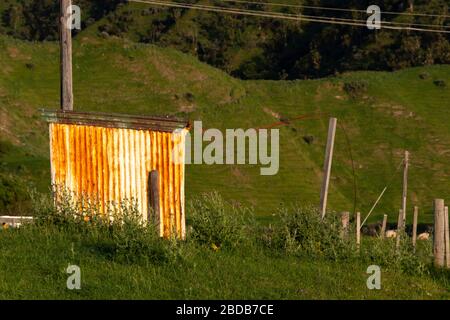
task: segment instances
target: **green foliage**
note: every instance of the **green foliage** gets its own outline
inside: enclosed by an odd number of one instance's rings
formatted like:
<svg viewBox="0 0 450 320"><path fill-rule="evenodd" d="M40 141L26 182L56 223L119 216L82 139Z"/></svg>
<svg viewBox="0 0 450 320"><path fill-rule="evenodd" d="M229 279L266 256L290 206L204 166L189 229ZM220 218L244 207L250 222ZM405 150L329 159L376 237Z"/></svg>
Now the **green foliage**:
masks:
<svg viewBox="0 0 450 320"><path fill-rule="evenodd" d="M26 201L29 200L27 188L23 180L16 176L0 172L0 213L9 213L16 214L20 213L20 206L23 206Z"/></svg>
<svg viewBox="0 0 450 320"><path fill-rule="evenodd" d="M441 87L446 87L446 83L445 80L439 79L437 80L435 80L434 83L436 86Z"/></svg>
<svg viewBox="0 0 450 320"><path fill-rule="evenodd" d="M0 157L12 151L14 148L11 142L7 141L2 139L1 141L0 139Z"/></svg>
<svg viewBox="0 0 450 320"><path fill-rule="evenodd" d="M277 216L280 222L275 228L271 237L265 240L266 244L270 247L284 250L287 254L297 254L305 256L312 255L328 258L336 260L347 255L351 249L351 243L343 239L342 234L340 218L334 213L328 213L323 220L319 211L314 207L302 207L294 206L290 208L281 208Z"/></svg>
<svg viewBox="0 0 450 320"><path fill-rule="evenodd" d="M344 90L350 97L355 98L367 92L368 89L368 85L367 81L358 80L354 80L354 81L345 82L344 85Z"/></svg>
<svg viewBox="0 0 450 320"><path fill-rule="evenodd" d="M48 41L54 41L59 39L58 25L60 10L60 2L52 0L6 0L9 4L4 8L0 7L0 27L3 27L3 32L14 37L27 40ZM85 28L94 21L100 19L109 12L115 9L118 4L125 1L121 0L96 0L92 1L88 0L79 0L75 3L82 9L82 27Z"/></svg>
<svg viewBox="0 0 450 320"><path fill-rule="evenodd" d="M94 199L85 198L74 201L72 196L67 192L60 192L55 204L48 196L33 192L32 195L35 221L33 227L48 230L54 229L71 234L77 235L83 243L94 248L101 254L112 261L123 263L157 264L177 262L179 258L177 241L166 241L161 238L155 226L144 223L134 201L123 200L118 207L112 204L103 213Z"/></svg>
<svg viewBox="0 0 450 320"><path fill-rule="evenodd" d="M282 251L286 254L304 257L312 256L321 257L335 261L360 261L368 265L372 264L397 270L408 274L425 275L430 273L432 251L431 241L419 242L415 253L412 246L410 237L404 231L400 235L400 242L398 248L395 239L388 239L382 240L376 237L363 237L362 242L358 250L355 235L355 226L352 222L346 230L342 229L341 220L338 214L329 211L323 220L318 210L314 207L301 207L295 206L289 209L283 207L278 214L280 223L271 230L266 230L262 235L263 244L271 250Z"/></svg>
<svg viewBox="0 0 450 320"><path fill-rule="evenodd" d="M396 70L408 67L450 63L450 36L442 34L423 32L409 32L383 29L376 32L369 32L363 27L358 27L291 21L206 12L186 9L150 6L145 4L127 3L121 0L108 1L100 0L78 0L77 5L81 6L83 30L90 25L100 34L117 36L137 41L171 47L197 57L202 61L245 79L292 79L315 78L353 70ZM57 18L59 9L58 2L50 0L39 0L17 1L11 0L4 6L0 31L22 39L33 40L58 40ZM355 12L329 12L308 8L278 7L239 3L217 3L211 0L206 2L220 6L264 11L268 10L291 14L300 14L364 20L369 16ZM424 24L446 26L446 21L438 17L393 15L389 18L394 22L405 24ZM363 9L371 5L369 1L357 2L350 0L343 1L307 0L303 4L316 6ZM444 0L414 2L414 11L427 14L442 14L442 10L448 10L448 3ZM404 12L409 9L403 1L385 0L377 4L385 11ZM294 1L287 0L287 4L298 4Z"/></svg>
<svg viewBox="0 0 450 320"><path fill-rule="evenodd" d="M365 238L360 250L360 259L368 264L375 264L380 266L398 270L408 274L423 275L429 275L432 265L432 241L418 241L416 252L414 252L411 241L411 238L404 232L400 232L400 242L397 248L397 239L386 239L382 240L377 238Z"/></svg>
<svg viewBox="0 0 450 320"><path fill-rule="evenodd" d="M188 236L197 243L211 247L216 250L220 248L234 248L247 242L249 238L247 230L253 220L252 212L247 208L239 206L233 206L226 202L217 192L204 194L190 202L188 209L190 221L191 229Z"/></svg>
<svg viewBox="0 0 450 320"><path fill-rule="evenodd" d="M431 241L419 243L416 254L412 255L409 247L402 244L401 251L394 255L395 241L364 237L359 253L355 250L351 259L350 253L345 261L337 261L335 252L343 253L341 242L351 248L351 240L342 241L333 235L326 235L325 230L336 235L338 219L332 213L323 221L317 218L319 212L312 208L297 209L291 212L281 209L282 215L286 214L276 231L281 240L294 242L295 253L283 247L235 246L233 250L213 250L195 241L178 242L174 239L163 240L156 235L153 226L143 225L132 202L124 202L118 209L109 211L114 220L99 215L97 207L88 204L87 199L74 204L68 194L60 196L55 209L53 200L49 197L33 193L35 221L18 229L0 230L0 269L0 298L55 299L265 299L310 299L314 298L361 299L376 298L392 299L396 298L411 299L423 298L448 299L450 279L448 272L429 268L426 258L431 252ZM209 212L220 211L226 206L228 213L221 212L219 216L230 215L232 209L214 192L197 200L203 204L196 206ZM82 290L76 292L65 289L67 277L66 269L68 264L80 265L82 273ZM371 263L382 266L382 290L368 290L365 285L367 279L366 270ZM260 230L247 219L248 236L251 240ZM392 263L391 259L399 262L398 267ZM186 215L191 216L192 212L188 210ZM214 210L213 205L220 206Z"/></svg>

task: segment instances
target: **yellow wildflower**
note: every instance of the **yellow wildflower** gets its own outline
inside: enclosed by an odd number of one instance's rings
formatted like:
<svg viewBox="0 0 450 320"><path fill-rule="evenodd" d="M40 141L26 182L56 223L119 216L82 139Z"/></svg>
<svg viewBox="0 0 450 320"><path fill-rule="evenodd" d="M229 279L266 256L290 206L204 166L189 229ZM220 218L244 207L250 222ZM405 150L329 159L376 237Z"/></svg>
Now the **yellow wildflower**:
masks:
<svg viewBox="0 0 450 320"><path fill-rule="evenodd" d="M216 252L221 248L219 247L214 243L211 244L212 249Z"/></svg>

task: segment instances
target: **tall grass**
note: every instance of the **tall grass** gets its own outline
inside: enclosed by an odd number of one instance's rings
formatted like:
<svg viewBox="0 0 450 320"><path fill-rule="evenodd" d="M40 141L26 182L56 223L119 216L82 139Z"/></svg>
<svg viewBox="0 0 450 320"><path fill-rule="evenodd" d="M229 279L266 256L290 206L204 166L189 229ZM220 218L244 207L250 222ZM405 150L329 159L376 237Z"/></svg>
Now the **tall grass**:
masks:
<svg viewBox="0 0 450 320"><path fill-rule="evenodd" d="M356 250L352 225L346 238L341 238L339 218L331 212L323 222L313 207L295 207L279 209L277 225L266 227L256 224L249 209L229 204L216 193L202 195L187 207L189 221L186 241L160 238L155 226L143 223L132 201L124 201L120 207L102 215L93 201L74 201L68 196L60 197L56 203L49 197L33 195L35 206L35 221L20 228L0 231L0 268L4 271L0 276L0 297L55 298L161 298L228 299L341 298L381 297L388 298L424 298L430 292L435 297L445 298L450 284L448 272L429 269L430 244L423 242L414 255L406 237L399 253L395 252L395 241L364 237L360 250ZM383 286L387 291L374 292L366 289L366 267L372 263L383 267ZM83 271L81 292L73 293L65 289L67 263L79 265ZM417 284L412 293L407 290L411 284Z"/></svg>
<svg viewBox="0 0 450 320"><path fill-rule="evenodd" d="M255 225L255 221L253 213L251 209L245 207L232 205L226 202L217 192L203 194L189 203L188 209L190 220L190 226L188 236L191 240L201 245L208 246L215 250L222 248L232 249L244 245L249 245L252 241L252 230Z"/></svg>
<svg viewBox="0 0 450 320"><path fill-rule="evenodd" d="M432 254L431 241L419 242L415 251L412 246L411 240L405 232L400 233L400 242L398 247L395 239L381 239L377 237L363 237L363 243L358 247L356 243L356 227L354 222L350 223L346 230L343 230L340 216L334 212L330 212L322 219L319 210L314 207L307 207L293 206L289 208L281 208L277 214L280 224L266 231L262 236L263 243L273 251L283 252L287 255L293 255L301 257L311 256L323 258L334 261L345 261L352 260L370 264L374 264L413 274L429 274L431 269L431 260Z"/></svg>
<svg viewBox="0 0 450 320"><path fill-rule="evenodd" d="M45 195L33 193L34 210L35 222L31 225L25 226L30 229L69 234L82 242L105 257L117 262L128 263L142 263L146 264L153 263L160 264L178 261L179 257L177 249L178 241L165 241L160 238L156 226L144 222L137 208L137 203L133 200L124 199L119 205L110 204L102 212L95 200L84 198L76 200L67 192L60 192L56 201Z"/></svg>
<svg viewBox="0 0 450 320"><path fill-rule="evenodd" d="M251 209L241 206L230 205L216 192L204 194L189 203L187 210L188 224L187 241L181 241L174 238L167 240L160 238L156 226L143 221L134 201L125 200L118 206L110 205L103 214L93 200L85 199L74 200L69 194L62 192L56 202L47 196L34 193L30 196L34 203L35 222L25 228L50 234L57 232L69 234L85 244L104 257L115 262L153 264L189 263L189 256L203 250L216 251L230 250L245 254L253 254L257 251L270 255L323 259L336 262L344 261L378 265L403 272L419 275L430 275L432 258L431 241L419 242L415 252L406 233L401 234L400 246L396 247L396 241L392 239L381 239L374 237L364 237L361 246L357 247L354 234L355 226L353 222L344 232L338 213L330 212L322 219L317 208L296 206L280 208L276 215L279 224L268 227L262 227L256 223Z"/></svg>

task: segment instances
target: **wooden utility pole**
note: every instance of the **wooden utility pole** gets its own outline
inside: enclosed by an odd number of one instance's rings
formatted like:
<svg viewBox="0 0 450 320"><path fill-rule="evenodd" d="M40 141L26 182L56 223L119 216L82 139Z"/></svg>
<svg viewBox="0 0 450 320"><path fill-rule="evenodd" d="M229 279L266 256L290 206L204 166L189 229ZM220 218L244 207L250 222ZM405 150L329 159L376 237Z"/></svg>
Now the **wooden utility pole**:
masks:
<svg viewBox="0 0 450 320"><path fill-rule="evenodd" d="M450 268L450 239L449 222L449 218L448 207L445 207L444 215L444 219L445 227L444 225L445 235L445 247L446 263L446 267L449 268Z"/></svg>
<svg viewBox="0 0 450 320"><path fill-rule="evenodd" d="M324 174L321 192L320 197L320 210L322 218L323 219L326 213L327 206L327 202L329 183L330 178L332 161L334 146L336 128L337 120L336 118L330 118L329 125L327 142L326 149L324 165Z"/></svg>
<svg viewBox="0 0 450 320"><path fill-rule="evenodd" d="M403 183L403 188L402 205L402 209L403 215L402 220L403 218L402 224L403 228L406 224L406 210L407 198L408 178L409 158L409 152L405 150L404 157L404 164Z"/></svg>
<svg viewBox="0 0 450 320"><path fill-rule="evenodd" d="M439 267L443 267L445 260L445 216L444 199L435 199L434 204L434 235L433 239L434 241L433 245L434 261L435 265Z"/></svg>
<svg viewBox="0 0 450 320"><path fill-rule="evenodd" d="M60 59L61 95L61 100L60 102L61 110L66 111L73 111L73 96L72 73L72 49L71 24L71 11L70 9L72 5L71 0L60 0L60 51L61 55Z"/></svg>
<svg viewBox="0 0 450 320"><path fill-rule="evenodd" d="M418 215L418 212L419 210L417 206L415 206L414 209L413 225L412 236L412 242L414 250L415 252L416 248L417 232Z"/></svg>
<svg viewBox="0 0 450 320"><path fill-rule="evenodd" d="M384 239L385 237L386 228L387 222L387 214L384 214L383 219L381 231L381 238Z"/></svg>
<svg viewBox="0 0 450 320"><path fill-rule="evenodd" d="M413 13L414 11L414 0L410 0L408 1L409 7L409 9L408 7L410 13Z"/></svg>

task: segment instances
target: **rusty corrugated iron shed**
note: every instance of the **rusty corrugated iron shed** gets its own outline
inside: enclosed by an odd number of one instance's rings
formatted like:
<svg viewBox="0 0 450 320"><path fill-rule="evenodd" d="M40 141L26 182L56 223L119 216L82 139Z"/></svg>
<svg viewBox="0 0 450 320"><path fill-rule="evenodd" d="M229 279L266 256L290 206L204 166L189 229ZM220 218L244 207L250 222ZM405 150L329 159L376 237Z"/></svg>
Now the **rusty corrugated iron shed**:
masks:
<svg viewBox="0 0 450 320"><path fill-rule="evenodd" d="M184 195L184 155L185 135L188 129L188 121L172 117L161 117L83 112L49 111L43 110L42 115L49 123L51 168L52 185L62 187L77 197L87 197L98 201L101 212L105 212L108 205L117 204L126 199L137 201L139 210L145 221L149 212L149 173L153 170L159 171L160 206L159 219L161 236L169 237L174 232L183 239L185 235Z"/></svg>

